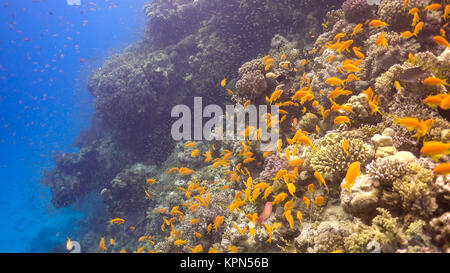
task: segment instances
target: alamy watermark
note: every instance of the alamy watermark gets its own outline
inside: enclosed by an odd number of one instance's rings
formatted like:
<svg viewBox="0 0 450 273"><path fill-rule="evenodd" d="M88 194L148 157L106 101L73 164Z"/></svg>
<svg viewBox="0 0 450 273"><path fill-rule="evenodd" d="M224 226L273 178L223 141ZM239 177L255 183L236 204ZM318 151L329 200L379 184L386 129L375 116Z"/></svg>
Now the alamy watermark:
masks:
<svg viewBox="0 0 450 273"><path fill-rule="evenodd" d="M193 114L188 105L177 105L172 108L171 113L171 117L178 118L172 125L171 132L172 138L177 141L182 140L188 141L193 140L245 140L245 139L261 141L261 149L264 151L272 151L276 149L276 144L279 138L279 107L275 105L246 105L245 107L241 105L225 105L225 111L218 105L211 105L203 106L201 97L194 97ZM210 119L203 124L203 118L208 118Z"/></svg>

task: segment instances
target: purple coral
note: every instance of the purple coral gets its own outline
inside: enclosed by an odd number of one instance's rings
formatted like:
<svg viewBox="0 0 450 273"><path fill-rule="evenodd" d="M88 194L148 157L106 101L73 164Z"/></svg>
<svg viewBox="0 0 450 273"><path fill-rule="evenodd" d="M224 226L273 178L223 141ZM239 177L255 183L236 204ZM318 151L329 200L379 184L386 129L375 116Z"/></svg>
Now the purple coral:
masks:
<svg viewBox="0 0 450 273"><path fill-rule="evenodd" d="M260 177L259 177L261 181L268 181L274 177L279 170L286 169L287 167L287 162L283 159L277 156L277 155L273 155L267 158L267 162L264 170L260 173Z"/></svg>
<svg viewBox="0 0 450 273"><path fill-rule="evenodd" d="M371 9L367 2L367 0L346 0L342 5L342 9L344 13L345 18L348 22L352 22L357 23L365 21L371 14Z"/></svg>

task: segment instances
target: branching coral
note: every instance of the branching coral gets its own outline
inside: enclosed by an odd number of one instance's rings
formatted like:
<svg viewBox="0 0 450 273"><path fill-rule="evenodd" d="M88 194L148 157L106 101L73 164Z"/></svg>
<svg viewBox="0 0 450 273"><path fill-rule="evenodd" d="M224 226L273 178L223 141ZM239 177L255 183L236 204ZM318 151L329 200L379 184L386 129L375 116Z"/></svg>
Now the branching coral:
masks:
<svg viewBox="0 0 450 273"><path fill-rule="evenodd" d="M377 210L380 214L375 217L372 221L372 225L370 226L360 223L356 226L355 232L345 239L345 249L349 252L353 252L366 253L377 249L376 245L379 245L380 252L392 252L392 250L396 248L396 243L399 237L397 223L398 219L391 216L391 214L385 209L378 208ZM375 248L370 249L371 244Z"/></svg>
<svg viewBox="0 0 450 273"><path fill-rule="evenodd" d="M349 164L355 161L359 161L363 165L369 158L373 156L373 149L368 145L359 139L353 139L349 140L348 154L342 149L342 143L344 140L339 134L333 133L328 133L317 147L317 151L312 155L311 162L311 168L321 173L327 181L339 182L342 179L346 172Z"/></svg>
<svg viewBox="0 0 450 273"><path fill-rule="evenodd" d="M379 180L382 184L382 191L380 205L387 207L394 211L399 211L404 214L409 214L411 217L428 219L437 208L436 199L434 189L434 175L432 171L426 168L417 161L414 155L408 152L398 152L397 154L382 158L378 158L367 166L368 173L373 178Z"/></svg>

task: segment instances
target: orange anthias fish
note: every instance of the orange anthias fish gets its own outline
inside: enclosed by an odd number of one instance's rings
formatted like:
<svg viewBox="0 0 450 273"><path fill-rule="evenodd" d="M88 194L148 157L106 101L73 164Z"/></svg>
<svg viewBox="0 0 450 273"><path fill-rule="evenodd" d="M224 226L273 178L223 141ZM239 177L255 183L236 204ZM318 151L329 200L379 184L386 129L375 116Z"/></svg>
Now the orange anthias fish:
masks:
<svg viewBox="0 0 450 273"><path fill-rule="evenodd" d="M409 131L412 131L420 126L419 120L416 118L408 117L400 118L396 117L395 123L397 123L402 126L406 127Z"/></svg>
<svg viewBox="0 0 450 273"><path fill-rule="evenodd" d="M186 242L188 241L179 239L175 241L174 240L174 245L178 246L179 247L185 244L186 244Z"/></svg>
<svg viewBox="0 0 450 273"><path fill-rule="evenodd" d="M283 90L275 90L272 94L270 98L266 97L266 102L270 104L274 103L282 94L283 92Z"/></svg>
<svg viewBox="0 0 450 273"><path fill-rule="evenodd" d="M315 171L314 173L314 177L316 178L319 183L319 185L323 185L327 190L328 194L329 192L329 190L326 183L324 178L323 177L319 172Z"/></svg>
<svg viewBox="0 0 450 273"><path fill-rule="evenodd" d="M386 50L387 48L388 42L386 38L385 37L385 32L382 32L382 33L377 39L375 42L375 44L381 47L382 45Z"/></svg>
<svg viewBox="0 0 450 273"><path fill-rule="evenodd" d="M414 36L414 34L410 31L405 31L401 33L401 37L408 39Z"/></svg>
<svg viewBox="0 0 450 273"><path fill-rule="evenodd" d="M427 6L426 6L424 10L437 10L442 9L442 6L438 3L433 3L435 4L431 4Z"/></svg>
<svg viewBox="0 0 450 273"><path fill-rule="evenodd" d="M222 223L224 219L224 216L217 216L214 221L214 228L216 232Z"/></svg>
<svg viewBox="0 0 450 273"><path fill-rule="evenodd" d="M450 143L445 143L437 141L429 141L427 142L425 141L420 151L422 155L431 157L436 161L438 161L441 156L450 154Z"/></svg>
<svg viewBox="0 0 450 273"><path fill-rule="evenodd" d="M225 87L227 79L225 77L221 82L221 84L220 82L221 87Z"/></svg>
<svg viewBox="0 0 450 273"><path fill-rule="evenodd" d="M434 36L433 39L438 45L442 45L448 47L450 47L450 45L448 41L442 36L436 35L438 36Z"/></svg>
<svg viewBox="0 0 450 273"><path fill-rule="evenodd" d="M375 28L377 28L385 26L389 26L388 24L382 21L374 19L375 20L370 21L369 26Z"/></svg>
<svg viewBox="0 0 450 273"><path fill-rule="evenodd" d="M183 167L178 169L178 173L181 175L189 175L195 172L194 170L187 168Z"/></svg>
<svg viewBox="0 0 450 273"><path fill-rule="evenodd" d="M352 187L354 183L356 179L356 178L360 176L360 164L357 160L356 162L354 162L349 165L345 179L345 182L343 186L342 184L342 188L347 188L351 195L351 185Z"/></svg>
<svg viewBox="0 0 450 273"><path fill-rule="evenodd" d="M119 224L124 224L125 220L120 218L115 218L110 220L109 219L109 224L116 224L121 225Z"/></svg>
<svg viewBox="0 0 450 273"><path fill-rule="evenodd" d="M309 209L310 203L310 201L308 197L307 196L303 196L302 201Z"/></svg>
<svg viewBox="0 0 450 273"><path fill-rule="evenodd" d="M333 77L328 79L324 82L327 84L333 86L337 86L342 85L342 86L346 83L340 79L336 77Z"/></svg>
<svg viewBox="0 0 450 273"><path fill-rule="evenodd" d="M152 184L153 184L157 181L154 179L150 179L150 178L146 180L146 183L151 185Z"/></svg>
<svg viewBox="0 0 450 273"><path fill-rule="evenodd" d="M450 109L450 95L447 94L443 99L441 102L440 107L441 109L446 110Z"/></svg>
<svg viewBox="0 0 450 273"><path fill-rule="evenodd" d="M353 36L362 31L363 24L359 23L361 24L356 25L354 29L353 30L353 31L350 36L352 37Z"/></svg>
<svg viewBox="0 0 450 273"><path fill-rule="evenodd" d="M443 15L441 17L445 20L447 20L447 17L449 17L450 11L450 4L445 6Z"/></svg>
<svg viewBox="0 0 450 273"><path fill-rule="evenodd" d="M98 247L99 249L103 251L107 251L107 249L105 243L105 237L101 237Z"/></svg>
<svg viewBox="0 0 450 273"><path fill-rule="evenodd" d="M434 173L442 175L446 175L450 174L450 162L446 162L448 163L442 163L437 166L433 169Z"/></svg>
<svg viewBox="0 0 450 273"><path fill-rule="evenodd" d="M321 207L324 203L325 200L323 196L317 196L314 201L314 204L319 207Z"/></svg>
<svg viewBox="0 0 450 273"><path fill-rule="evenodd" d="M424 103L433 108L439 107L442 101L446 96L446 94L439 94L437 95L431 95L427 97L423 100Z"/></svg>
<svg viewBox="0 0 450 273"><path fill-rule="evenodd" d="M342 144L342 147L344 151L348 156L349 154L348 150L349 146L349 142L347 138Z"/></svg>
<svg viewBox="0 0 450 273"><path fill-rule="evenodd" d="M414 32L414 36L416 36L416 38L421 31L422 31L424 23L423 22L419 22L415 27Z"/></svg>
<svg viewBox="0 0 450 273"><path fill-rule="evenodd" d="M443 85L445 85L450 86L450 84L445 80L440 79L435 77L427 77L423 82L424 84L432 86Z"/></svg>
<svg viewBox="0 0 450 273"><path fill-rule="evenodd" d="M337 116L336 118L335 116L334 123L334 124L339 125L343 124L344 123L350 123L350 119L346 116Z"/></svg>

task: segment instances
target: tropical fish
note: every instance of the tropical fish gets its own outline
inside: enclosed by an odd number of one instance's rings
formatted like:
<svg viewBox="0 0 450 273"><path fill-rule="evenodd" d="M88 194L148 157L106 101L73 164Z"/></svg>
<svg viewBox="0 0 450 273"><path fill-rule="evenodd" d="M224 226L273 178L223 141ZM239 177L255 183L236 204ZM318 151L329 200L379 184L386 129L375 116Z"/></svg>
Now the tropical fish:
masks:
<svg viewBox="0 0 450 273"><path fill-rule="evenodd" d="M269 218L272 212L272 203L270 202L266 202L264 207L260 215L256 220L259 226L267 219Z"/></svg>
<svg viewBox="0 0 450 273"><path fill-rule="evenodd" d="M221 82L221 84L220 82L221 87L225 87L227 79L225 77Z"/></svg>
<svg viewBox="0 0 450 273"><path fill-rule="evenodd" d="M450 5L446 5L444 9L444 14L443 12L442 18L445 20L447 20L447 17L449 17L450 11Z"/></svg>
<svg viewBox="0 0 450 273"><path fill-rule="evenodd" d="M199 253L203 251L203 248L201 244L198 245L193 248L189 247L188 247L191 251L193 253Z"/></svg>
<svg viewBox="0 0 450 273"><path fill-rule="evenodd" d="M283 192L280 193L274 197L274 199L272 203L272 205L273 205L283 202L287 196L287 194Z"/></svg>
<svg viewBox="0 0 450 273"><path fill-rule="evenodd" d="M327 190L328 193L329 191L329 190L325 180L321 174L317 171L314 172L314 177L316 178L319 183L319 185L323 185Z"/></svg>
<svg viewBox="0 0 450 273"><path fill-rule="evenodd" d="M450 44L449 43L444 37L440 36L434 36L433 39L438 45L442 45L448 47L450 47Z"/></svg>
<svg viewBox="0 0 450 273"><path fill-rule="evenodd" d="M310 201L308 197L304 196L303 195L302 201L309 209L310 203Z"/></svg>
<svg viewBox="0 0 450 273"><path fill-rule="evenodd" d="M404 0L403 5L403 10L406 11L407 6L409 2L409 0Z"/></svg>
<svg viewBox="0 0 450 273"><path fill-rule="evenodd" d="M450 154L450 143L444 143L437 141L424 141L422 147L420 151L422 155L432 157L436 162L442 155L449 154Z"/></svg>
<svg viewBox="0 0 450 273"><path fill-rule="evenodd" d="M150 179L146 179L146 183L150 185L155 183L157 181L154 179L148 178Z"/></svg>
<svg viewBox="0 0 450 273"><path fill-rule="evenodd" d="M215 228L216 232L222 223L224 219L224 216L216 216L215 220L214 221L214 230Z"/></svg>
<svg viewBox="0 0 450 273"><path fill-rule="evenodd" d="M186 244L186 242L188 241L179 239L175 241L174 240L174 245L178 247L182 246L182 245Z"/></svg>
<svg viewBox="0 0 450 273"><path fill-rule="evenodd" d="M328 79L324 82L327 84L333 86L338 86L342 85L342 86L346 83L340 79L336 77L333 77Z"/></svg>
<svg viewBox="0 0 450 273"><path fill-rule="evenodd" d="M346 116L337 116L336 118L335 116L334 123L334 124L339 125L343 124L344 123L350 123L350 119Z"/></svg>
<svg viewBox="0 0 450 273"><path fill-rule="evenodd" d="M431 4L427 6L426 6L424 10L437 10L442 9L442 6L438 3L434 3L432 4Z"/></svg>
<svg viewBox="0 0 450 273"><path fill-rule="evenodd" d="M119 225L124 224L125 220L120 218L116 218L109 220L109 224L117 224Z"/></svg>
<svg viewBox="0 0 450 273"><path fill-rule="evenodd" d="M388 24L382 21L374 19L375 20L370 21L369 26L375 28L383 27L385 26L389 26Z"/></svg>
<svg viewBox="0 0 450 273"><path fill-rule="evenodd" d="M354 183L356 179L356 178L360 176L360 164L357 160L356 162L354 162L349 165L345 179L345 182L342 188L347 188L351 195L351 185L352 187Z"/></svg>
<svg viewBox="0 0 450 273"><path fill-rule="evenodd" d="M295 185L292 183L290 183L286 186L288 186L288 190L291 195L295 197L294 192L295 194L296 189Z"/></svg>
<svg viewBox="0 0 450 273"><path fill-rule="evenodd" d="M181 175L190 175L195 172L194 170L187 168L183 167L178 169L178 173Z"/></svg>
<svg viewBox="0 0 450 273"><path fill-rule="evenodd" d="M271 244L272 234L272 228L270 227L266 224L264 224L265 229L269 236L267 240L265 241L270 244Z"/></svg>
<svg viewBox="0 0 450 273"><path fill-rule="evenodd" d="M319 195L319 196L316 197L314 201L314 204L319 207L321 207L324 203L325 200L324 197Z"/></svg>
<svg viewBox="0 0 450 273"><path fill-rule="evenodd" d="M297 219L299 220L300 224L302 224L303 214L299 211L297 211Z"/></svg>
<svg viewBox="0 0 450 273"><path fill-rule="evenodd" d="M187 148L193 148L197 145L196 144L195 142L189 142L185 144L184 147Z"/></svg>
<svg viewBox="0 0 450 273"><path fill-rule="evenodd" d="M388 42L386 38L385 37L385 32L382 32L382 33L377 39L375 42L375 44L381 47L382 45L386 50L387 48Z"/></svg>
<svg viewBox="0 0 450 273"><path fill-rule="evenodd" d="M415 12L413 18L413 20L411 26L416 26L416 25L420 20L420 18L418 12Z"/></svg>
<svg viewBox="0 0 450 273"><path fill-rule="evenodd" d="M349 147L349 142L347 139L343 141L342 146L343 149L346 154L349 155L348 149Z"/></svg>
<svg viewBox="0 0 450 273"><path fill-rule="evenodd" d="M365 57L365 55L361 52L359 47L352 47L352 49L356 57L360 59L364 59Z"/></svg>
<svg viewBox="0 0 450 273"><path fill-rule="evenodd" d="M450 174L450 162L446 162L448 163L442 163L436 166L433 170L433 172L437 174L446 175Z"/></svg>
<svg viewBox="0 0 450 273"><path fill-rule="evenodd" d="M105 237L101 237L98 247L99 249L103 251L107 251L107 249L105 243Z"/></svg>
<svg viewBox="0 0 450 273"><path fill-rule="evenodd" d="M396 82L395 80L394 85L398 92L401 92L402 90L402 88L399 82L397 80Z"/></svg>
<svg viewBox="0 0 450 273"><path fill-rule="evenodd" d="M443 85L445 85L450 86L450 85L444 78L444 80L434 77L427 77L423 82L424 84L432 86Z"/></svg>
<svg viewBox="0 0 450 273"><path fill-rule="evenodd" d="M446 96L446 94L439 94L437 95L431 95L427 97L423 100L424 103L433 108L439 107L442 101Z"/></svg>
<svg viewBox="0 0 450 273"><path fill-rule="evenodd" d="M200 151L197 149L194 150L193 149L190 156L193 158L197 157L199 155Z"/></svg>
<svg viewBox="0 0 450 273"><path fill-rule="evenodd" d="M345 50L349 51L349 47L353 44L354 41L353 40L349 40L344 42L343 42L337 50L338 53L342 53Z"/></svg>
<svg viewBox="0 0 450 273"><path fill-rule="evenodd" d="M408 39L414 36L414 34L410 31L405 31L401 33L401 37Z"/></svg>
<svg viewBox="0 0 450 273"><path fill-rule="evenodd" d="M294 220L291 213L291 210L289 210L285 212L285 216L286 220L289 224L289 225L292 230L294 226L293 223L294 225Z"/></svg>
<svg viewBox="0 0 450 273"><path fill-rule="evenodd" d="M266 97L266 101L267 103L271 104L277 100L281 95L283 92L283 90L275 90L271 95L270 99Z"/></svg>
<svg viewBox="0 0 450 273"><path fill-rule="evenodd" d="M351 37L362 31L363 24L359 23L361 24L359 24L354 27L353 31L350 36Z"/></svg>
<svg viewBox="0 0 450 273"><path fill-rule="evenodd" d="M441 102L440 107L441 109L446 110L450 109L450 95L447 94L443 99Z"/></svg>
<svg viewBox="0 0 450 273"><path fill-rule="evenodd" d="M419 22L415 27L414 32L414 36L416 36L417 37L420 32L423 28L424 23L423 22Z"/></svg>

